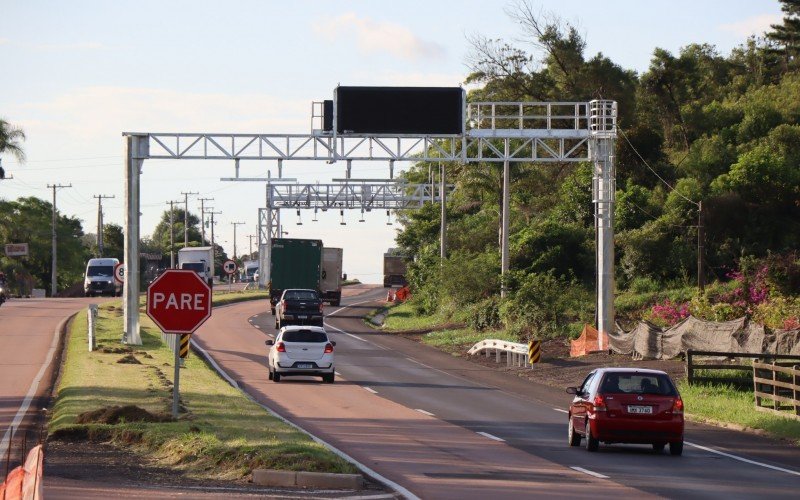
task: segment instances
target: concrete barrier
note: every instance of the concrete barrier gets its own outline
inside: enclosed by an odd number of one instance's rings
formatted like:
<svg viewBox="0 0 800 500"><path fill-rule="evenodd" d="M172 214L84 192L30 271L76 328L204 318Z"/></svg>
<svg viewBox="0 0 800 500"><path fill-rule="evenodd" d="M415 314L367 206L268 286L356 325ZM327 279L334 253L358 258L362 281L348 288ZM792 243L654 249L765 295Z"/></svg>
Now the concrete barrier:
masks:
<svg viewBox="0 0 800 500"><path fill-rule="evenodd" d="M310 472L299 472L278 470L258 469L254 469L252 475L252 480L254 484L265 486L284 487L322 488L331 489L359 490L363 488L363 477L359 474L345 474Z"/></svg>

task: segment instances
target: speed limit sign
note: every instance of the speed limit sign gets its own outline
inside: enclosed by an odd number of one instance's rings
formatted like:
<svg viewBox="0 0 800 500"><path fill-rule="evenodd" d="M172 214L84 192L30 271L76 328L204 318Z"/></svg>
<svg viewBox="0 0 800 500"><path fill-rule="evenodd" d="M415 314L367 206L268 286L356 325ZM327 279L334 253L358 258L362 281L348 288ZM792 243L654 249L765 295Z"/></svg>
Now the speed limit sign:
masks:
<svg viewBox="0 0 800 500"><path fill-rule="evenodd" d="M230 275L234 274L237 270L237 264L232 260L226 260L223 265L223 269L226 274Z"/></svg>
<svg viewBox="0 0 800 500"><path fill-rule="evenodd" d="M114 272L114 279L120 283L124 283L125 275L125 267L123 263L118 263L115 265Z"/></svg>

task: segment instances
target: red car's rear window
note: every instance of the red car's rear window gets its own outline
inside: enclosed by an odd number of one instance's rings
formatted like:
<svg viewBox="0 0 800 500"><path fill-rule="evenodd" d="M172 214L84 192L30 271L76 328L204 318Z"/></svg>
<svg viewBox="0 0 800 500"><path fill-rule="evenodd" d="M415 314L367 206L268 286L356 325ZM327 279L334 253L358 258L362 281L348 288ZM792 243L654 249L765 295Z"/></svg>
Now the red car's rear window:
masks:
<svg viewBox="0 0 800 500"><path fill-rule="evenodd" d="M677 391L668 376L661 374L639 373L613 372L607 372L601 382L599 392L604 393L652 394L658 395L671 396L677 395Z"/></svg>

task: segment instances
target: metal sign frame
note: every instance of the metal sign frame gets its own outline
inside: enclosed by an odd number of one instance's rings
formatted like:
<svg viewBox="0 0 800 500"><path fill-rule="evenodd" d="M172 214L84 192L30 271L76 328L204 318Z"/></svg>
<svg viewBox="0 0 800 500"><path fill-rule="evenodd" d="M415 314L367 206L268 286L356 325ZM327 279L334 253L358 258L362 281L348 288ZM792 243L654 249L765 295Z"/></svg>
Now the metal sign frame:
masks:
<svg viewBox="0 0 800 500"><path fill-rule="evenodd" d="M510 162L552 162L557 163L590 161L594 164L593 191L597 237L597 323L599 332L611 332L614 327L613 292L613 223L615 180L613 148L617 133L617 102L609 100L595 100L587 102L472 102L467 106L467 128L463 136L350 134L337 134L314 130L309 134L237 134L123 132L125 159L125 188L126 209L125 257L129 267L125 287L125 341L131 344L140 344L138 309L139 272L138 262L140 191L139 178L145 159L229 159L235 161L238 176L239 160L277 160L280 166L284 160L319 160L329 162L363 160L389 161L391 170L395 161L471 162L502 162L504 167L504 184L501 262L503 276L507 272L509 261L508 249ZM273 210L274 217L279 218L279 210Z"/></svg>

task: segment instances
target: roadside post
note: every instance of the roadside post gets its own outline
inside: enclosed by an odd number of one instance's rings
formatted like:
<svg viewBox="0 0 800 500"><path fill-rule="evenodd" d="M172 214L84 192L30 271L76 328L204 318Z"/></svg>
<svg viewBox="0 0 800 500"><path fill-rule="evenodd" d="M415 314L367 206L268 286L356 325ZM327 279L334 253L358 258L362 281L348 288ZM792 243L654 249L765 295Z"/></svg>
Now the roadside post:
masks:
<svg viewBox="0 0 800 500"><path fill-rule="evenodd" d="M232 291L232 280L233 276L236 272L238 267L234 260L226 260L223 265L224 272L228 275L229 293Z"/></svg>
<svg viewBox="0 0 800 500"><path fill-rule="evenodd" d="M188 354L188 341L191 334L211 316L211 289L205 281L194 271L187 270L169 269L160 276L147 288L147 314L165 334L179 334L186 337L186 351ZM181 353L184 342L182 337L180 342L174 342L174 377L172 415L174 419L178 417L179 387Z"/></svg>
<svg viewBox="0 0 800 500"><path fill-rule="evenodd" d="M98 313L98 304L90 304L87 309L88 331L88 347L90 352L92 352L96 346L96 338L95 333L96 321Z"/></svg>
<svg viewBox="0 0 800 500"><path fill-rule="evenodd" d="M114 280L124 286L125 278L125 267L124 263L119 263L115 265L113 272ZM125 343L126 339L125 336L125 332L123 331L121 342ZM92 348L90 345L90 351Z"/></svg>
<svg viewBox="0 0 800 500"><path fill-rule="evenodd" d="M541 341L537 340L531 340L528 345L528 361L533 369L533 365L539 362L541 358Z"/></svg>

